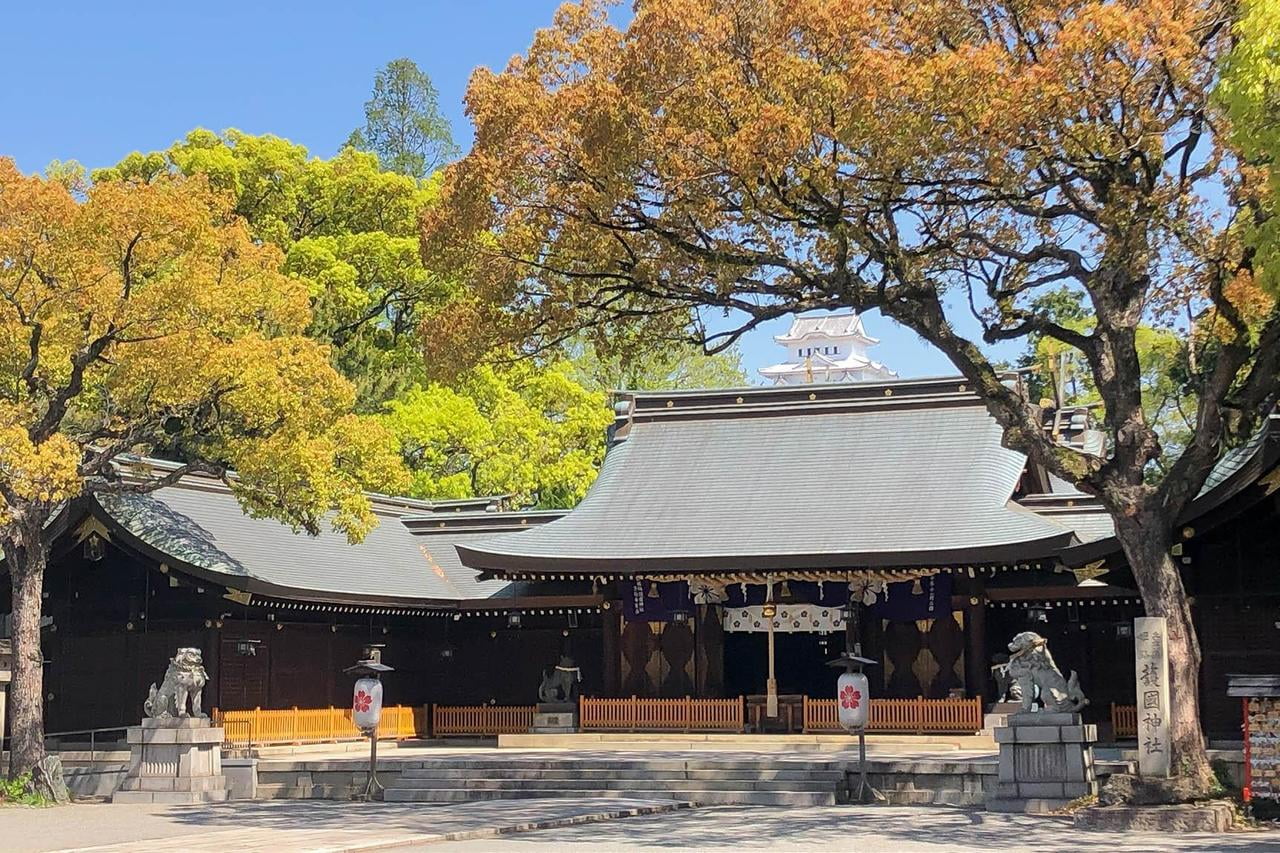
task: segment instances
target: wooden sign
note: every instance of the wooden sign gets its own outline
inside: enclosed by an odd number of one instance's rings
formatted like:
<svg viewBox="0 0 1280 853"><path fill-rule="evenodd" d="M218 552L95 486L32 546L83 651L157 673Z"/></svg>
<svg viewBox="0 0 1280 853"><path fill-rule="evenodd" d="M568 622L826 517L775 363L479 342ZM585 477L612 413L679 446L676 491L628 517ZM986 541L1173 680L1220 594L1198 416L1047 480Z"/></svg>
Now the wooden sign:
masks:
<svg viewBox="0 0 1280 853"><path fill-rule="evenodd" d="M1163 617L1136 617L1134 630L1137 707L1139 774L1144 777L1169 777L1171 768L1169 734L1170 703L1167 634L1167 620Z"/></svg>

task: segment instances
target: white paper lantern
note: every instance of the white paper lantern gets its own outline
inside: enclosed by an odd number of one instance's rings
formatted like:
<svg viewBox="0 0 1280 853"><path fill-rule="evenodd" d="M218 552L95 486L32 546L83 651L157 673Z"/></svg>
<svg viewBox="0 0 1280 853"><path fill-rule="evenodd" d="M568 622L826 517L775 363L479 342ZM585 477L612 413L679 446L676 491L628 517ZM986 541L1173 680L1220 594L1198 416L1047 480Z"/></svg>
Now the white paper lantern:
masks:
<svg viewBox="0 0 1280 853"><path fill-rule="evenodd" d="M383 696L383 688L380 680L368 677L362 677L355 682L353 694L353 707L352 719L357 728L364 730L374 729L378 726L381 716Z"/></svg>
<svg viewBox="0 0 1280 853"><path fill-rule="evenodd" d="M869 693L869 683L865 674L856 672L847 672L839 676L837 684L837 704L838 720L841 726L848 730L865 729L868 719L870 698Z"/></svg>

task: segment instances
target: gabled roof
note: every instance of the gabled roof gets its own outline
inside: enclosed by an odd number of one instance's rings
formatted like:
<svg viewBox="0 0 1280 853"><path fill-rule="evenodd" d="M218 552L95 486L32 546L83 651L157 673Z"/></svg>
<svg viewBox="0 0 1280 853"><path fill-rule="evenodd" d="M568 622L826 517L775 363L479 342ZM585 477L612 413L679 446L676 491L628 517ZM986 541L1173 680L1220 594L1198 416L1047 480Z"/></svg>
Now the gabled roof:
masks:
<svg viewBox="0 0 1280 853"><path fill-rule="evenodd" d="M736 391L632 394L600 475L582 503L566 516L530 531L457 546L464 565L495 572L548 572L625 573L845 569L1034 561L1076 540L1070 529L1020 507L1010 499L1026 458L1001 446L1002 430L961 378L872 384L783 386Z"/></svg>
<svg viewBox="0 0 1280 853"><path fill-rule="evenodd" d="M784 345L797 342L809 337L816 336L833 338L858 337L870 343L878 343L877 339L869 337L866 333L860 315L855 312L845 312L810 316L797 316L793 318L792 325L786 334L775 336L774 341Z"/></svg>
<svg viewBox="0 0 1280 853"><path fill-rule="evenodd" d="M478 581L475 572L459 565L453 543L491 536L496 531L517 531L559 516L555 513L507 513L474 509L493 503L484 499L447 503L439 508L425 501L370 496L379 523L360 544L350 544L344 535L325 528L315 536L300 533L275 520L248 517L226 485L210 478L195 476L149 494L100 495L90 501L87 508L105 524L114 539L178 570L241 592L296 601L341 602L421 608L454 608L465 602L503 594L509 585L504 581Z"/></svg>

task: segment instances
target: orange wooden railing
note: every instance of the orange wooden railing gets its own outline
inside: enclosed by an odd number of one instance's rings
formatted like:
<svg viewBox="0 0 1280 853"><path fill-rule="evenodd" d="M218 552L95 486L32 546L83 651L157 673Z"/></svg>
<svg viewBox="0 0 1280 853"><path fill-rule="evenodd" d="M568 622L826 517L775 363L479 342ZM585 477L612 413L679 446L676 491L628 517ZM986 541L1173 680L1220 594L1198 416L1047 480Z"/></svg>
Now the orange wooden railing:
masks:
<svg viewBox="0 0 1280 853"><path fill-rule="evenodd" d="M295 709L282 710L212 710L213 725L224 728L224 744L231 749L265 745L319 743L361 739L363 735L352 722L350 708ZM379 739L404 739L425 736L420 724L425 720L421 709L405 706L383 707L378 733Z"/></svg>
<svg viewBox="0 0 1280 853"><path fill-rule="evenodd" d="M580 701L580 728L585 729L600 729L634 731L720 731L739 732L744 730L744 709L742 697L727 699L646 699L633 696L629 698L604 698L582 697Z"/></svg>
<svg viewBox="0 0 1280 853"><path fill-rule="evenodd" d="M500 706L492 705L470 706L437 706L432 707L432 733L436 736L450 736L459 735L482 736L515 733L527 733L533 724L534 706Z"/></svg>
<svg viewBox="0 0 1280 853"><path fill-rule="evenodd" d="M1136 738L1138 730L1136 705L1123 705L1111 703L1111 718L1113 729L1113 736L1117 738Z"/></svg>
<svg viewBox="0 0 1280 853"><path fill-rule="evenodd" d="M867 726L869 731L917 733L935 732L948 733L967 733L980 731L983 726L982 699L917 699L872 699ZM805 732L842 731L837 715L836 699L816 699L804 697L804 728Z"/></svg>

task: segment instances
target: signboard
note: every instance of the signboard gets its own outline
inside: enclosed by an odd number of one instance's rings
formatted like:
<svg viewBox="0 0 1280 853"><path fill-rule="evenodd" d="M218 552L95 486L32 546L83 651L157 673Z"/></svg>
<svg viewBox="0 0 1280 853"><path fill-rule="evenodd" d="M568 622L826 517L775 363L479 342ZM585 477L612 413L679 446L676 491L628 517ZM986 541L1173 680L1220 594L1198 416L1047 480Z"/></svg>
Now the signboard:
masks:
<svg viewBox="0 0 1280 853"><path fill-rule="evenodd" d="M1169 725L1170 709L1167 622L1164 617L1136 617L1134 626L1139 772L1141 776L1167 778L1170 774L1170 760Z"/></svg>

